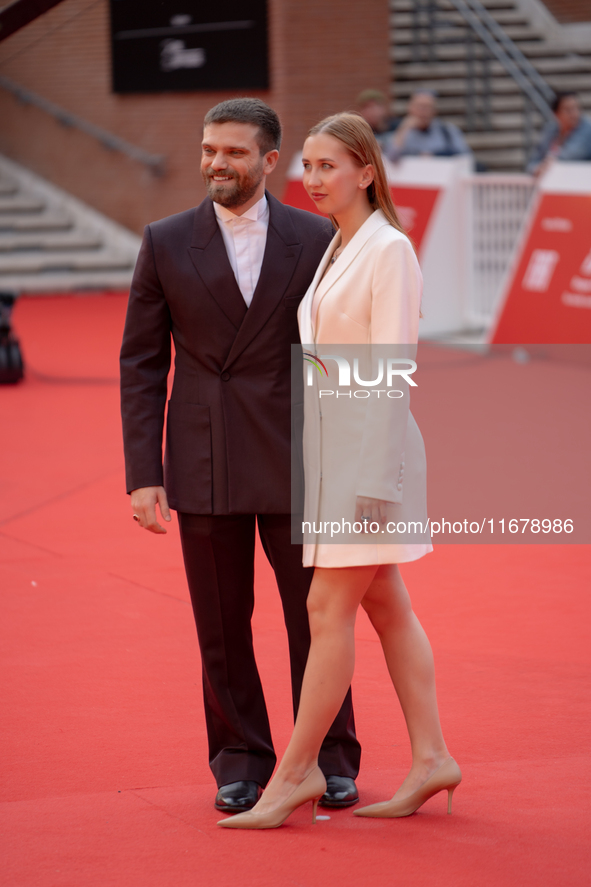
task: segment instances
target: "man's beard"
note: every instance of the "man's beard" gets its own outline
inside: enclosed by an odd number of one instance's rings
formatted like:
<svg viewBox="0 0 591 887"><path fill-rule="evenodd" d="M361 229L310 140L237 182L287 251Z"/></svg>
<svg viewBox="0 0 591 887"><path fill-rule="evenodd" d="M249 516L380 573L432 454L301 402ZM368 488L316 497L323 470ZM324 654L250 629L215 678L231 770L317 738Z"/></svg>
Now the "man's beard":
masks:
<svg viewBox="0 0 591 887"><path fill-rule="evenodd" d="M263 177L263 163L261 158L261 162L247 174L240 177L234 170L227 170L220 172L206 171L202 172L208 195L213 201L229 209L241 206L253 197L257 190ZM234 187L229 187L227 183L216 183L213 179L213 175L231 176L234 180Z"/></svg>

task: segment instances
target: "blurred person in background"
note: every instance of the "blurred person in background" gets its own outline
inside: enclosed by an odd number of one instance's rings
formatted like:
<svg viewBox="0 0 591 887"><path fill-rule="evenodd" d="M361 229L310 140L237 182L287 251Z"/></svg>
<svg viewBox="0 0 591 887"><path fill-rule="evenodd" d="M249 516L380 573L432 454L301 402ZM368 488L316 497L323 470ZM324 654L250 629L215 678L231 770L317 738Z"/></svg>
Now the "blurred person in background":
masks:
<svg viewBox="0 0 591 887"><path fill-rule="evenodd" d="M538 177L544 172L553 159L569 161L582 161L591 160L591 119L582 115L579 98L575 92L558 92L551 106L556 120L547 123L542 132L539 143L533 152L526 169L528 173Z"/></svg>
<svg viewBox="0 0 591 887"><path fill-rule="evenodd" d="M368 122L382 150L391 133L395 130L398 123L396 119L390 116L387 97L381 91L374 89L365 89L357 97L355 104L357 112Z"/></svg>
<svg viewBox="0 0 591 887"><path fill-rule="evenodd" d="M437 114L436 98L433 92L425 90L414 92L409 102L407 115L400 122L393 135L389 137L384 147L384 152L388 159L394 162L404 156L452 156L472 153L460 129L454 124L440 120Z"/></svg>

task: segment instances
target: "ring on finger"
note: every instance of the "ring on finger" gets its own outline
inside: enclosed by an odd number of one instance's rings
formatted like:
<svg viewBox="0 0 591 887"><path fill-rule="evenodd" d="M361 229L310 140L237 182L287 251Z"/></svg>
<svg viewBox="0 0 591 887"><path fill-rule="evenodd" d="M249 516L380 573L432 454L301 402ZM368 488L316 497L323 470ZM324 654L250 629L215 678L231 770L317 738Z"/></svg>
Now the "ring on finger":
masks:
<svg viewBox="0 0 591 887"><path fill-rule="evenodd" d="M133 516L133 520L139 523L140 521L140 517L139 515L134 513Z"/></svg>

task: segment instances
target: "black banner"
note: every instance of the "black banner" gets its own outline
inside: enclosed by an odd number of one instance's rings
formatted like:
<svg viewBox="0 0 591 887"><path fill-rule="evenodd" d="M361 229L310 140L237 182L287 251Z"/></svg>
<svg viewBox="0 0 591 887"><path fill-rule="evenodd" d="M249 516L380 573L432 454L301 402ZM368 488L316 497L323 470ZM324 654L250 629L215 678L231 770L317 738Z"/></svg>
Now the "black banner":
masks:
<svg viewBox="0 0 591 887"><path fill-rule="evenodd" d="M114 93L150 93L166 91L249 89L264 89L268 87L267 18L266 0L249 0L248 4L230 0L217 9L197 0L145 0L139 5L136 0L111 0L112 66Z"/></svg>

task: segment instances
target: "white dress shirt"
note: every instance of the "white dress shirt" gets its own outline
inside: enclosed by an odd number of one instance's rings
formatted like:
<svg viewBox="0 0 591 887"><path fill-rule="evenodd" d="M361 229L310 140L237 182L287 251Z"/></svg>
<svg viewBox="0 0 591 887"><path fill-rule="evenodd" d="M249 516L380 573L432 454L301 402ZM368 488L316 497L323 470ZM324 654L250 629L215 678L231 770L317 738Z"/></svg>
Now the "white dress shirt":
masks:
<svg viewBox="0 0 591 887"><path fill-rule="evenodd" d="M214 209L224 241L230 264L234 272L237 282L247 306L250 306L260 274L266 243L269 218L269 210L267 198L264 194L261 199L242 215L237 215L214 201Z"/></svg>

